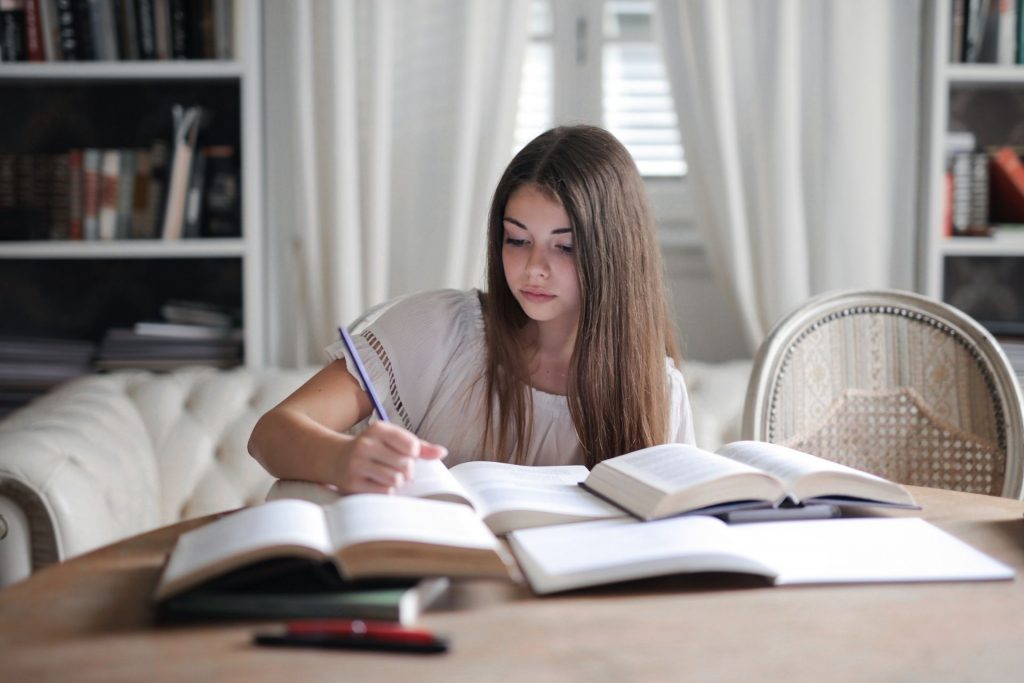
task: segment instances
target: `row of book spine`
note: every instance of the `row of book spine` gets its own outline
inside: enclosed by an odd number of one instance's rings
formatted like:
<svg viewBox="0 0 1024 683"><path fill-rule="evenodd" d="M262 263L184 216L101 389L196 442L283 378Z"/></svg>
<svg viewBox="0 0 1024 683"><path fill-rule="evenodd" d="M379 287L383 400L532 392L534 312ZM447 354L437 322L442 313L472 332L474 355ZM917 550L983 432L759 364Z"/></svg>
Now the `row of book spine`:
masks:
<svg viewBox="0 0 1024 683"><path fill-rule="evenodd" d="M186 183L186 192L176 197L170 194L168 186L168 144L157 140L149 149L114 149L80 148L57 154L0 154L0 240L103 240L145 238L234 237L240 234L238 215L238 170L234 147L221 145L199 148ZM182 203L181 211L171 211L175 225L166 222L170 202Z"/></svg>
<svg viewBox="0 0 1024 683"><path fill-rule="evenodd" d="M1005 65L1024 64L1024 0L951 0L950 59L951 63L992 63Z"/></svg>
<svg viewBox="0 0 1024 683"><path fill-rule="evenodd" d="M206 59L226 60L233 58L233 0L3 0L0 4L0 62L19 62Z"/></svg>
<svg viewBox="0 0 1024 683"><path fill-rule="evenodd" d="M1000 147L985 151L964 150L951 153L946 176L946 211L944 232L948 236L986 236L991 234L995 226L1024 226L1024 167L1016 149L1009 147Z"/></svg>

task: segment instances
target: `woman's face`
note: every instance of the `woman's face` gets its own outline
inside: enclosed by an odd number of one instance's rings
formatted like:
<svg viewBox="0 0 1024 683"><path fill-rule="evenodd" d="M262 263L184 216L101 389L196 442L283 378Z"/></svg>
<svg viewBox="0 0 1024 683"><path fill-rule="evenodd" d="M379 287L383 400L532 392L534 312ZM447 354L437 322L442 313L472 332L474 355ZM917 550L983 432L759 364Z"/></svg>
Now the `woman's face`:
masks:
<svg viewBox="0 0 1024 683"><path fill-rule="evenodd" d="M558 322L566 324L568 329L575 329L579 317L580 303L572 225L566 211L558 201L531 184L519 186L511 195L505 207L503 223L504 233L502 259L506 283L527 316L538 323Z"/></svg>

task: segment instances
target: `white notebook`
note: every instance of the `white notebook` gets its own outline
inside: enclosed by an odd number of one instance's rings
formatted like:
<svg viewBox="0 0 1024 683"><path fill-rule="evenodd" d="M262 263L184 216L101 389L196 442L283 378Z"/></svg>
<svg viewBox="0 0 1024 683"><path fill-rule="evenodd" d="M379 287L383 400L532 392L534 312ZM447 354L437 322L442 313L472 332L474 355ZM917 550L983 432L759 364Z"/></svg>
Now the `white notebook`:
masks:
<svg viewBox="0 0 1024 683"><path fill-rule="evenodd" d="M648 522L613 520L521 530L508 535L510 545L534 592L541 594L647 577L707 571L749 573L763 576L776 585L848 583L997 580L1013 579L1014 570L919 518L868 518L773 522L732 526L708 516L687 516Z"/></svg>

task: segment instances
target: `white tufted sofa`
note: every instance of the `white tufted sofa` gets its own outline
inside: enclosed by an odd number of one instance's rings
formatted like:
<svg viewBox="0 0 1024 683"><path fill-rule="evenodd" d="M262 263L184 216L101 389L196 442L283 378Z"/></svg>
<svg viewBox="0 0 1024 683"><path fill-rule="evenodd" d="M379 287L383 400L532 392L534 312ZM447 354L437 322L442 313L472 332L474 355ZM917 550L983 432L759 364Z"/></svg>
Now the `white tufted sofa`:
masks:
<svg viewBox="0 0 1024 683"><path fill-rule="evenodd" d="M313 371L191 368L167 373L123 372L85 377L58 388L0 422L0 515L7 528L0 542L0 587L43 567L138 533L184 519L262 502L274 480L247 454L246 443L257 418L307 379ZM738 438L750 361L714 365L690 362L684 365L699 443L707 448Z"/></svg>

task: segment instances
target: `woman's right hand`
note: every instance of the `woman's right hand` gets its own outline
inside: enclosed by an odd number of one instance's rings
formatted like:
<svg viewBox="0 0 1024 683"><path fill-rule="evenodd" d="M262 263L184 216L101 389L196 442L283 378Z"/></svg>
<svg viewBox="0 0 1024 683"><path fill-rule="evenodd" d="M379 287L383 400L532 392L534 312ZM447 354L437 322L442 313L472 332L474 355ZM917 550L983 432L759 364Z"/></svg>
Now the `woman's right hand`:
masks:
<svg viewBox="0 0 1024 683"><path fill-rule="evenodd" d="M391 493L413 478L416 459L441 459L447 455L447 448L424 441L409 431L392 423L378 421L373 423L354 438L348 445L347 452L338 456L332 483L345 493Z"/></svg>

